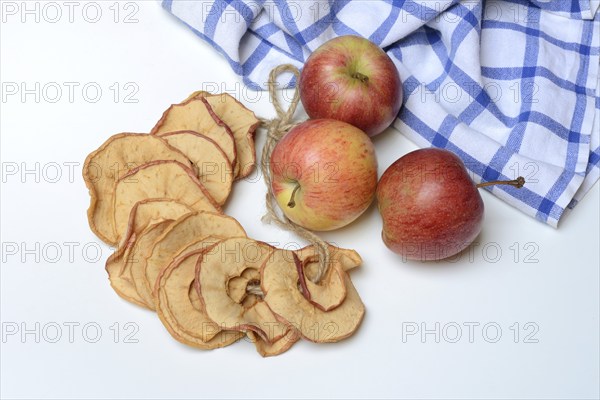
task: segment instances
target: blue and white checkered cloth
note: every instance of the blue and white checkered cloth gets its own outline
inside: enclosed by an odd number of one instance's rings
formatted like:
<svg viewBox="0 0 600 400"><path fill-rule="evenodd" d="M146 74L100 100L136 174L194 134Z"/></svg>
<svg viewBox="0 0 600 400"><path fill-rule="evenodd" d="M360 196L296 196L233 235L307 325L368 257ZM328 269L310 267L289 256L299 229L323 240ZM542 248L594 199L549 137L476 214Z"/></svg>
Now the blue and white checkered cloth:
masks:
<svg viewBox="0 0 600 400"><path fill-rule="evenodd" d="M358 1L304 0L223 0L211 1L165 0L162 5L223 54L249 88L264 89L270 70L277 65L290 62L300 68L313 50L332 37L348 34L361 35L381 46L394 60L404 83L404 105L393 126L419 145L446 148L461 156L476 181L513 179L522 174L528 182L522 190L500 185L490 189L495 195L533 217L555 227L566 209L574 206L598 179L600 170L600 99L599 94L600 17L598 0L559 1L527 0L422 0Z"/></svg>

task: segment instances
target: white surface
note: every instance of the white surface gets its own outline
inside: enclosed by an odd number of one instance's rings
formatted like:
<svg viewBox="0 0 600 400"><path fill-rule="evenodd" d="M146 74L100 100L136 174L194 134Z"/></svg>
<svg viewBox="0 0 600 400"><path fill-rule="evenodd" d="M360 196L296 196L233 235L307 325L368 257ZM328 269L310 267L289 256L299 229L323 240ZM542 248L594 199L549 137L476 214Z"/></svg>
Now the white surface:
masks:
<svg viewBox="0 0 600 400"><path fill-rule="evenodd" d="M2 215L1 321L1 397L6 398L156 398L229 397L272 398L278 397L459 398L599 398L599 188L598 184L556 230L532 220L485 192L486 220L479 243L457 261L428 264L405 262L387 250L380 240L381 223L374 206L350 227L323 236L327 239L360 252L365 264L351 276L367 307L367 316L355 336L338 344L299 343L282 356L262 360L250 343L242 342L211 352L197 351L173 340L154 314L122 301L110 288L103 265L111 251L89 232L85 214L90 201L80 173L84 157L115 132L147 132L170 103L179 101L196 89L220 87L233 93L261 116L274 115L266 94L247 91L220 56L152 1L119 3L119 23L114 23L114 2L96 2L103 14L99 22L90 24L81 15L86 2L77 3L70 23L67 5L57 2L63 19L51 24L56 14L42 2L28 2L40 6L39 24L33 15L23 15L22 3L3 1L0 32L2 93L23 83L32 88L40 82L41 97L10 95L1 102ZM296 239L272 226L262 224L264 184L255 178L237 183L225 211L239 219L251 237L282 244ZM388 165L415 146L392 129L375 139L381 174ZM90 103L82 95L81 88L92 81L104 90L98 102ZM439 344L433 334L404 336L413 327L433 329L439 322ZM134 104L123 101L128 81L139 87ZM55 103L49 102L54 96L52 81L63 88L62 97ZM79 82L71 102L65 82ZM110 88L116 81L122 90L116 103ZM537 327L536 343L525 343L525 336ZM135 23L122 23L124 16L137 9ZM39 183L34 173L22 175L23 168L35 169L39 162ZM496 343L491 343L497 325L503 333ZM7 2L17 6L17 15L7 12ZM468 323L478 323L470 341ZM455 344L456 325L461 326L462 336ZM257 136L258 149L265 140L261 131ZM68 164L77 163L70 181ZM92 343L98 327L103 331L96 343ZM521 335L515 343L515 322ZM61 177L54 183L58 164ZM487 337L481 331L488 323ZM88 6L89 20L94 10ZM24 328L33 332L22 336ZM96 249L102 250L96 262Z"/></svg>

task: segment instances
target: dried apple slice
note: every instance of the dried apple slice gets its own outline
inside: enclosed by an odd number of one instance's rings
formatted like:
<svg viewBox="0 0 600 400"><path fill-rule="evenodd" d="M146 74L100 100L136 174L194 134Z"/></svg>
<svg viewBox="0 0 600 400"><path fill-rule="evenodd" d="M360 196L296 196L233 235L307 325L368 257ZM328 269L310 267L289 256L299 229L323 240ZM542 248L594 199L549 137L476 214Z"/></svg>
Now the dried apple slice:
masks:
<svg viewBox="0 0 600 400"><path fill-rule="evenodd" d="M184 104L193 99L202 98L200 97L205 97L206 95L210 95L210 93L206 91L200 91L195 91L188 96L187 98L180 102L180 104Z"/></svg>
<svg viewBox="0 0 600 400"><path fill-rule="evenodd" d="M259 285L260 281L260 270L253 268L247 268L238 276L230 278L227 284L227 292L230 298L237 303L241 303L247 295L247 289L249 284Z"/></svg>
<svg viewBox="0 0 600 400"><path fill-rule="evenodd" d="M216 236L210 236L197 239L192 239L185 245L177 250L171 257L172 261L187 253L199 250L207 250L220 241L224 239L224 237ZM168 265L164 265L160 270L152 289L152 296L154 299L156 305L156 299L158 294L160 277L161 275ZM190 298L198 302L198 308L201 309L200 301L196 292L195 294L190 294ZM164 260L164 262L169 262L169 260ZM151 245L154 246L155 242ZM150 258L150 254L147 258Z"/></svg>
<svg viewBox="0 0 600 400"><path fill-rule="evenodd" d="M151 131L151 135L159 135L166 132L185 131L193 131L204 135L215 141L227 156L233 168L235 177L239 169L237 162L237 151L233 134L227 125L215 115L207 101L201 98L192 98L183 103L171 105L163 114L163 115Z"/></svg>
<svg viewBox="0 0 600 400"><path fill-rule="evenodd" d="M261 299L262 298L257 295L256 295L248 293L243 299L240 303L243 307L247 309L252 307L256 305ZM196 282L196 287L198 286Z"/></svg>
<svg viewBox="0 0 600 400"><path fill-rule="evenodd" d="M153 161L133 169L119 179L115 185L113 225L116 225L116 221L127 220L132 209L137 202L147 199L158 198L162 199L169 198L186 205L194 210L203 211L221 212L220 207L194 175L191 169L176 161Z"/></svg>
<svg viewBox="0 0 600 400"><path fill-rule="evenodd" d="M339 306L345 299L347 293L343 276L344 272L341 268L329 267L319 283L315 283L310 279L305 271L307 290L310 295L310 302L323 311L329 311ZM309 258L307 264L303 267L314 265L314 269L318 268L319 262L318 258Z"/></svg>
<svg viewBox="0 0 600 400"><path fill-rule="evenodd" d="M237 330L245 332L249 330L253 331L268 343L272 343L282 337L287 331L287 326L278 321L264 301L260 299L253 304L241 304L233 300L227 293L227 285L231 278L239 276L248 268L259 269L273 251L272 247L264 243L245 238L231 238L218 242L211 250L204 253L198 261L197 267L196 286L206 312L210 319L225 329Z"/></svg>
<svg viewBox="0 0 600 400"><path fill-rule="evenodd" d="M272 311L299 330L303 337L314 342L336 342L353 334L360 324L364 316L365 308L349 277L344 271L344 282L347 292L346 297L343 303L331 311L323 311L306 299L299 288L300 278L296 264L290 254L284 250L275 250L270 259L261 269L261 287L264 294L264 300Z"/></svg>
<svg viewBox="0 0 600 400"><path fill-rule="evenodd" d="M355 268L360 266L362 263L362 259L358 253L354 250L346 249L330 245L329 247L331 259L336 260L339 264L343 271L348 271ZM313 276L311 270L307 268L307 274L311 279Z"/></svg>
<svg viewBox="0 0 600 400"><path fill-rule="evenodd" d="M117 249L107 260L106 267L112 287L123 297L137 304L143 303L134 287L132 280L127 261L132 258L139 247L137 240L139 235L148 227L169 220L174 220L191 211L189 207L170 199L146 199L135 204L129 216L128 220L125 225L120 220L117 229L119 231L126 231L118 237L123 237Z"/></svg>
<svg viewBox="0 0 600 400"><path fill-rule="evenodd" d="M260 123L255 114L232 96L226 93L220 94L212 94L200 91L195 93L191 97L196 98L203 97L207 100L212 110L224 123L228 125L233 134L237 151L237 160L239 167L239 173L235 179L240 179L249 175L255 167L256 159L254 136L256 130Z"/></svg>
<svg viewBox="0 0 600 400"><path fill-rule="evenodd" d="M199 257L206 249L197 249L186 253L177 258L166 268L160 274L157 287L157 314L164 325L174 338L182 343L203 349L213 349L223 347L231 344L243 337L243 333L233 331L221 330L219 326L209 319L205 312L199 307L200 303L194 285L196 262Z"/></svg>
<svg viewBox="0 0 600 400"><path fill-rule="evenodd" d="M177 220L153 245L151 251L132 272L138 292L151 309L154 309L154 303L153 290L160 271L167 266L180 251L191 244L203 241L210 237L231 237L246 236L245 231L235 219L225 215L206 212L196 212L184 216Z"/></svg>
<svg viewBox="0 0 600 400"><path fill-rule="evenodd" d="M189 165L187 158L161 138L145 134L123 133L111 137L95 151L86 158L83 168L83 177L90 193L91 201L87 212L90 228L100 239L111 245L116 245L119 241L114 227L113 210L114 186L117 180L130 170L150 161L159 160L172 160Z"/></svg>
<svg viewBox="0 0 600 400"><path fill-rule="evenodd" d="M134 232L139 233L148 225L168 219L174 220L188 213L193 211L190 207L173 199L163 198L154 198L138 201L132 208L128 219L124 220L121 217L115 221L115 226L119 239L127 240L130 235Z"/></svg>
<svg viewBox="0 0 600 400"><path fill-rule="evenodd" d="M133 233L129 238L127 245L121 250L112 255L107 261L106 267L111 285L117 294L126 300L144 307L149 308L148 304L139 294L136 288L135 282L131 273L132 268L135 267L146 254L151 245L173 222L172 220L165 220L165 221L147 226L140 233Z"/></svg>
<svg viewBox="0 0 600 400"><path fill-rule="evenodd" d="M124 277L126 260L128 251L135 245L137 236L135 233L130 236L128 241L123 245L107 259L105 268L108 274L110 284L114 291L122 298L130 302L141 306L145 306L135 290L135 287L130 280Z"/></svg>
<svg viewBox="0 0 600 400"><path fill-rule="evenodd" d="M301 335L296 329L290 326L286 334L272 343L269 343L264 340L258 335L251 331L246 332L247 336L254 345L258 353L263 357L267 357L279 355L285 352L291 348L293 344L300 340Z"/></svg>
<svg viewBox="0 0 600 400"><path fill-rule="evenodd" d="M192 168L199 180L219 205L223 205L226 201L231 191L233 179L233 169L226 155L216 142L208 137L192 131L180 131L174 132L161 133L159 136L164 139L173 147L185 154L192 164Z"/></svg>
<svg viewBox="0 0 600 400"><path fill-rule="evenodd" d="M279 320L281 323L278 327L283 330L281 337L269 343L249 329L246 333L251 342L255 344L256 351L264 357L273 356L281 354L288 350L295 343L301 338L299 331L285 321ZM260 281L260 271L249 268L242 272L242 275L229 281L229 295L233 298L232 293L244 300L238 302L243 304L246 309L260 301L258 296L245 292L248 285ZM242 284L244 280L244 297L240 296L239 290L237 286ZM263 264L269 261L267 258ZM255 273L258 272L258 277Z"/></svg>
<svg viewBox="0 0 600 400"><path fill-rule="evenodd" d="M122 256L127 252L129 252L138 235L148 226L162 222L166 220L174 220L191 211L189 207L170 199L146 199L135 204L125 224L121 221L117 221L120 223L117 229L126 233L118 235L122 238L115 252L111 255L107 261L107 270L110 266L111 271L116 272L120 275L123 273L125 266L125 261L127 257Z"/></svg>
<svg viewBox="0 0 600 400"><path fill-rule="evenodd" d="M358 253L352 250L343 249L333 246L329 246L330 254L330 262L326 272L319 283L314 283L313 280L316 276L320 266L317 252L315 246L308 246L295 252L302 263L303 270L301 275L304 274L308 297L306 296L310 302L322 310L327 311L331 310L342 304L346 296L346 290L344 282L344 271L358 266L362 261Z"/></svg>

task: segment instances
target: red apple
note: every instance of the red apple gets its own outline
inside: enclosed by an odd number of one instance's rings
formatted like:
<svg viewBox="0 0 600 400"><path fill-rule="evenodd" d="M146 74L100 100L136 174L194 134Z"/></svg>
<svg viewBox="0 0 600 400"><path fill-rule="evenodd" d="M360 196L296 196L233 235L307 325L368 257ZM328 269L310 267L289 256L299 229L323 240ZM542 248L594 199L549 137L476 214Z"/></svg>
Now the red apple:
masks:
<svg viewBox="0 0 600 400"><path fill-rule="evenodd" d="M383 220L382 240L390 249L408 259L421 260L437 260L453 256L467 247L477 236L481 230L484 213L484 204L476 186L469 176L463 163L456 155L446 150L431 148L414 151L405 155L392 164L384 173L380 180L377 190L378 207Z"/></svg>
<svg viewBox="0 0 600 400"><path fill-rule="evenodd" d="M349 123L359 128L371 136L379 134L393 122L402 104L402 84L396 67L388 55L379 47L365 38L350 35L335 38L325 43L313 52L304 65L299 82L299 86L301 101L308 115L312 118L331 118Z"/></svg>
<svg viewBox="0 0 600 400"><path fill-rule="evenodd" d="M374 199L377 182L377 164L374 147L368 136L361 130L344 122L328 119L317 119L304 122L290 130L278 143L274 149L270 161L270 169L272 176L272 190L279 206L290 220L310 230L323 231L337 229L352 222L365 211Z"/></svg>

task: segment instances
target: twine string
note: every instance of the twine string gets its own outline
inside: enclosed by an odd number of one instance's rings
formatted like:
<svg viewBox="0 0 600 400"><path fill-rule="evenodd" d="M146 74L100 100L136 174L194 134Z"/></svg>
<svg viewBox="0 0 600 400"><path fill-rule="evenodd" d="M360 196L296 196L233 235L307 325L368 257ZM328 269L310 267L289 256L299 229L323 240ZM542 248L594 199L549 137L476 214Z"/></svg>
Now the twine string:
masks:
<svg viewBox="0 0 600 400"><path fill-rule="evenodd" d="M260 167L267 187L266 200L266 213L261 220L266 223L273 223L283 229L294 233L311 243L315 248L319 258L319 267L316 274L313 278L313 282L318 283L326 274L330 259L330 252L327 243L314 233L296 224L287 218L283 213L279 212L272 189L272 177L269 164L272 152L279 140L292 128L298 124L293 122L293 117L300 99L297 83L293 97L288 108L284 109L279 100L276 89L278 85L276 79L281 73L290 72L296 77L296 82L299 82L300 72L296 67L290 64L284 64L276 67L269 73L268 88L271 101L277 114L276 118L269 120L261 120L263 125L267 130L266 142L262 151Z"/></svg>

